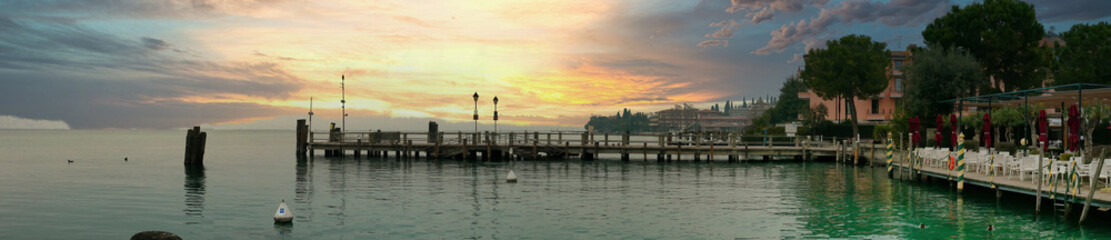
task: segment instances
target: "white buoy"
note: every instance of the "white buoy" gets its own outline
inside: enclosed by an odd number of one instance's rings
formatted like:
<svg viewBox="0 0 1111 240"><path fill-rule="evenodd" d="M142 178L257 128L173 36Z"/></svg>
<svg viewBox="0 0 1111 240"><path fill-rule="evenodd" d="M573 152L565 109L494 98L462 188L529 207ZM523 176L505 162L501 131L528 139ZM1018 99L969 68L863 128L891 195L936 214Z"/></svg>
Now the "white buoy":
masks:
<svg viewBox="0 0 1111 240"><path fill-rule="evenodd" d="M506 178L507 182L513 183L517 182L517 177L513 171L511 170L510 170Z"/></svg>
<svg viewBox="0 0 1111 240"><path fill-rule="evenodd" d="M277 223L287 223L292 222L293 218L293 216L291 212L286 204L283 199L278 208L274 216L274 221Z"/></svg>

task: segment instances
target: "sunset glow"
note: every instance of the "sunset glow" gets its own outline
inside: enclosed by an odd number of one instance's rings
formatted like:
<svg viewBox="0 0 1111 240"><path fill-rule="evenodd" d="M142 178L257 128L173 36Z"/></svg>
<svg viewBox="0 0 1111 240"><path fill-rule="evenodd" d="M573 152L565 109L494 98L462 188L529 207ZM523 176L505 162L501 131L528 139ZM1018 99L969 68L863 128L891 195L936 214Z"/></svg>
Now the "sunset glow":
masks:
<svg viewBox="0 0 1111 240"><path fill-rule="evenodd" d="M783 80L797 71L801 53L841 34L858 31L856 25L868 25L873 38L895 47L922 42L918 33L924 24L948 10L948 1L806 1L797 8L785 8L776 1L498 1L180 1L13 1L0 4L0 48L6 55L0 62L0 76L13 87L4 89L5 100L30 103L0 108L0 115L32 120L61 121L76 128L175 128L195 125L250 124L256 120L305 118L311 102L319 117L339 118L340 76L346 76L347 109L353 117L424 118L455 122L470 121L476 103L469 96L478 91L480 116L488 121L493 109L491 97L500 97L501 125L582 127L590 115L611 114L625 108L649 113L683 103L704 107L716 102L774 96ZM877 7L868 17L853 17L849 2ZM914 14L882 12L886 9L921 9ZM826 16L826 12L841 11L840 15ZM819 19L831 25L814 25ZM798 32L789 29L816 28Z"/></svg>

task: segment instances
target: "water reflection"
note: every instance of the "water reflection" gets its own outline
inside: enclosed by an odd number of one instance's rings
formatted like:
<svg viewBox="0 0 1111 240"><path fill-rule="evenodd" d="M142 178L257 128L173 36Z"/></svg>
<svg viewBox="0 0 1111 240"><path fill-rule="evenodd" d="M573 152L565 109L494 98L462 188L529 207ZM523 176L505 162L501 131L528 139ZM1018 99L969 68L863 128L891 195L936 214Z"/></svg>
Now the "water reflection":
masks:
<svg viewBox="0 0 1111 240"><path fill-rule="evenodd" d="M183 210L187 216L194 217L189 219L186 224L199 224L199 218L203 218L203 214L205 197L205 174L203 166L185 166L185 177L184 181L185 201L185 209Z"/></svg>
<svg viewBox="0 0 1111 240"><path fill-rule="evenodd" d="M313 176L311 173L313 168L312 161L301 155L297 160L296 170L295 197L294 201L296 205L297 210L302 213L312 213L313 184ZM311 215L307 214L294 215L299 220L304 220L311 221Z"/></svg>

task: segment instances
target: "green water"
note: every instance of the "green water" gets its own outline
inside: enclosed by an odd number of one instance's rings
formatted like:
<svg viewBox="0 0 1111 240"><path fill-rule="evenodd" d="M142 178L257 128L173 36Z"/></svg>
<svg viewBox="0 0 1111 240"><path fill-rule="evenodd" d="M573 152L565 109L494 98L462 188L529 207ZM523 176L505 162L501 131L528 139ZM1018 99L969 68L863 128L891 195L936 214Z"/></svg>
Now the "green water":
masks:
<svg viewBox="0 0 1111 240"><path fill-rule="evenodd" d="M1002 201L976 187L958 195L942 183L913 183L888 180L880 168L856 167L825 163L674 163L602 161L483 163L420 160L401 162L392 160L318 157L300 161L293 155L293 131L209 131L205 169L187 169L182 166L185 131L5 131L0 134L0 239L125 239L142 230L172 231L186 239L717 239L750 238L950 239L1104 239L1111 238L1107 215L1098 215L1086 227L1048 213L1036 219L1032 211L1032 199L1006 194ZM284 198L296 217L292 226L274 225L271 219L279 201ZM510 168L522 179L519 183L505 183L503 179ZM987 224L995 224L997 231L987 232Z"/></svg>

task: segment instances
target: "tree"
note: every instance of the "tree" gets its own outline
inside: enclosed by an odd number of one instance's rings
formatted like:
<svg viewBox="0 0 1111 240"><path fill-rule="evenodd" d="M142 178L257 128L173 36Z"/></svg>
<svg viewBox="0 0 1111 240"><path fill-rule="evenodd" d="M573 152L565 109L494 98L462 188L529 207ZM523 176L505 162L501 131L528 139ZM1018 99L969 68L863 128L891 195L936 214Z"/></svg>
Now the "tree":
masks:
<svg viewBox="0 0 1111 240"><path fill-rule="evenodd" d="M724 106L724 113L725 115L729 115L731 111L732 107L731 106L731 102L727 100Z"/></svg>
<svg viewBox="0 0 1111 240"><path fill-rule="evenodd" d="M789 76L780 89L780 93L779 97L774 99L783 99L783 101L774 101L774 112L769 108L770 120L772 124L787 122L798 120L800 115L808 109L808 101L797 98L799 92L805 92L808 88L805 82L797 76Z"/></svg>
<svg viewBox="0 0 1111 240"><path fill-rule="evenodd" d="M1055 46L1056 62L1053 66L1053 73L1055 80L1055 84L1060 85L1072 83L1088 83L1111 84L1111 59L1111 25L1106 22L1101 22L1093 25L1083 24L1073 25L1070 30L1060 34L1061 39L1065 41L1064 46Z"/></svg>
<svg viewBox="0 0 1111 240"><path fill-rule="evenodd" d="M925 117L930 119L939 114L947 114L953 111L953 103L943 103L939 101L971 96L991 86L976 59L970 55L955 49L935 48L921 49L913 54L912 63L905 69L908 77L904 90L905 96L903 105L908 115L913 116Z"/></svg>
<svg viewBox="0 0 1111 240"><path fill-rule="evenodd" d="M802 134L812 134L816 132L814 131L822 126L830 122L825 119L828 113L828 109L823 105L819 104L813 108L806 110L802 112L802 117L801 121L802 125L807 131Z"/></svg>
<svg viewBox="0 0 1111 240"><path fill-rule="evenodd" d="M805 61L805 68L801 73L801 77L808 86L820 97L827 100L838 98L843 99L854 99L858 97L867 97L881 93L887 86L888 81L885 70L891 65L890 56L890 51L886 50L886 44L874 41L868 36L854 34L843 37L838 40L826 41L827 49L811 49ZM848 107L851 113L853 136L859 135L857 112L854 101L848 101Z"/></svg>
<svg viewBox="0 0 1111 240"><path fill-rule="evenodd" d="M921 34L930 48L966 48L978 61L988 75L1003 83L999 90L1006 91L1031 88L1040 86L1045 76L1046 60L1044 54L1046 50L1039 48L1038 44L1045 34L1043 26L1036 20L1034 6L1017 0L986 0L982 3L974 3L964 7L953 6L951 11L946 15L933 21Z"/></svg>
<svg viewBox="0 0 1111 240"><path fill-rule="evenodd" d="M1085 106L1084 109L1082 118L1086 121L1081 124L1081 128L1083 136L1086 136L1084 142L1087 151L1085 159L1085 162L1091 162L1091 157L1097 154L1094 150L1096 149L1093 144L1094 137L1093 133L1096 128L1101 127L1111 119L1111 109L1109 109L1107 105L1098 102L1093 105Z"/></svg>

